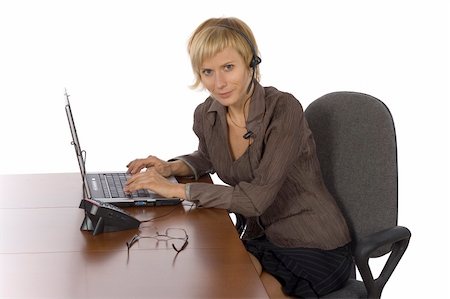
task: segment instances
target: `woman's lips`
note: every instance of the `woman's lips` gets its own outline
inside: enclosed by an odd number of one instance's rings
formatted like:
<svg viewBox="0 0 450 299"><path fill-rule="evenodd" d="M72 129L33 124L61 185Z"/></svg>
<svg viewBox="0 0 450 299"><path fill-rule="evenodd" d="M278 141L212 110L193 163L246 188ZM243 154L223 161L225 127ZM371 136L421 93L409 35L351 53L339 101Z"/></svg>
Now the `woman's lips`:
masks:
<svg viewBox="0 0 450 299"><path fill-rule="evenodd" d="M231 96L232 94L231 90L230 92L220 93L219 92L219 97L225 99Z"/></svg>

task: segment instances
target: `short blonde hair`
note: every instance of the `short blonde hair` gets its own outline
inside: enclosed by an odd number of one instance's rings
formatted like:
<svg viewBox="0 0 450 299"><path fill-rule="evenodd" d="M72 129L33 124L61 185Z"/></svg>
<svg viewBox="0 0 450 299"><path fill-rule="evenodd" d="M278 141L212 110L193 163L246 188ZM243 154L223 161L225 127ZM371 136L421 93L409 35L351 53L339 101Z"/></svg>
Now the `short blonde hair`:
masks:
<svg viewBox="0 0 450 299"><path fill-rule="evenodd" d="M234 48L250 66L255 55L258 56L258 48L253 34L249 26L237 18L210 18L199 25L190 38L188 44L188 52L190 56L192 68L195 75L195 81L191 87L195 89L201 85L201 77L200 68L204 60L208 59L220 52L228 47ZM255 65L255 78L258 82L260 78L259 66Z"/></svg>

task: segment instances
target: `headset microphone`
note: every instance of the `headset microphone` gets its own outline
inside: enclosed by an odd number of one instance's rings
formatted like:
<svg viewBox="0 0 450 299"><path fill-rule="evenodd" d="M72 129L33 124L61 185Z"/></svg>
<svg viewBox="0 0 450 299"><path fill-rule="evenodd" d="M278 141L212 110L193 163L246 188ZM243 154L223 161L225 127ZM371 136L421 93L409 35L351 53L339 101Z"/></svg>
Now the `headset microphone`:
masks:
<svg viewBox="0 0 450 299"><path fill-rule="evenodd" d="M251 131L247 131L243 136L244 139L248 139L252 137L254 133Z"/></svg>

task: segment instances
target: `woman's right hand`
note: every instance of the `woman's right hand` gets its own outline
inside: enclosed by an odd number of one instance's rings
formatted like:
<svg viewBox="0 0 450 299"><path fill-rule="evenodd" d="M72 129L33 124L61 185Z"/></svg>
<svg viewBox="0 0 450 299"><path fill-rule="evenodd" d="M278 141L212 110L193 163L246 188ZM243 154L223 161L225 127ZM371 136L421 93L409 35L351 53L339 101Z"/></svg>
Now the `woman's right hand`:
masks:
<svg viewBox="0 0 450 299"><path fill-rule="evenodd" d="M162 160L154 156L151 156L151 155L144 159L136 159L127 164L128 171L127 172L131 174L135 174L141 172L141 170L145 168L148 169L152 168L158 172L161 176L168 177L172 175L172 173L171 168L169 162L165 161Z"/></svg>

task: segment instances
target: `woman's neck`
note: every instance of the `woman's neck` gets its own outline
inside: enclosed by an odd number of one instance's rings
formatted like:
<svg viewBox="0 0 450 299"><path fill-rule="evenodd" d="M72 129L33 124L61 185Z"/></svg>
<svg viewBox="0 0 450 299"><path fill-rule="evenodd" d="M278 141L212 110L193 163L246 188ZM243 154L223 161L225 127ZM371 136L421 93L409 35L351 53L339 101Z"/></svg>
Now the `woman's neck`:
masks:
<svg viewBox="0 0 450 299"><path fill-rule="evenodd" d="M239 127L245 127L246 121L248 117L250 104L251 96L250 96L243 101L240 101L239 104L237 102L235 105L229 106L227 108L227 113L229 118L231 119L232 123Z"/></svg>

